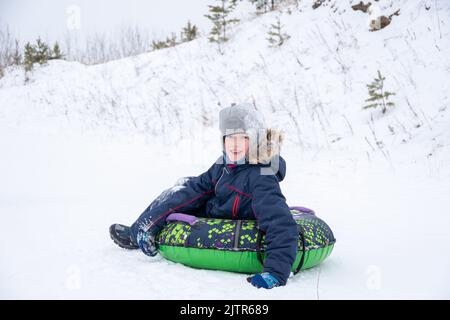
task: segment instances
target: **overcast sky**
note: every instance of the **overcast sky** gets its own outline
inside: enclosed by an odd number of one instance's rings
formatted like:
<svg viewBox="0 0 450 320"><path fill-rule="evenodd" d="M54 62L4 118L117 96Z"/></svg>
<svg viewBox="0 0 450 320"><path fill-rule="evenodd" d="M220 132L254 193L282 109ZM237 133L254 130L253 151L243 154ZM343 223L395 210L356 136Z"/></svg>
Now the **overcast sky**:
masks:
<svg viewBox="0 0 450 320"><path fill-rule="evenodd" d="M216 2L213 0L0 0L0 26L8 25L13 33L19 37L21 42L32 41L41 36L44 40L52 42L63 38L66 33L75 33L81 37L98 32L110 33L122 26L137 26L146 30L157 37L164 37L173 32L179 32L188 20L197 25L201 31L209 31L211 24L203 15L207 13L208 9L207 5Z"/></svg>

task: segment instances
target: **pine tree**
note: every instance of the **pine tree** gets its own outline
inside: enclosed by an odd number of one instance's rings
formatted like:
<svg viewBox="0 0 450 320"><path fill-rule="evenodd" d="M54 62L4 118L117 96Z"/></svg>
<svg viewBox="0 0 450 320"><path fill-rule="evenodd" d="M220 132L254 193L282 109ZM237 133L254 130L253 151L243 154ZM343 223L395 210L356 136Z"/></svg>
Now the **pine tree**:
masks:
<svg viewBox="0 0 450 320"><path fill-rule="evenodd" d="M38 38L36 43L35 62L40 63L38 64L43 64L47 62L50 56L50 51L48 45L43 42L40 38Z"/></svg>
<svg viewBox="0 0 450 320"><path fill-rule="evenodd" d="M157 50L172 47L177 45L181 43L177 41L176 34L174 33L172 33L170 37L168 36L167 35L166 40L153 40L152 43L152 48L153 50Z"/></svg>
<svg viewBox="0 0 450 320"><path fill-rule="evenodd" d="M27 42L24 49L24 60L23 62L25 71L31 71L33 68L33 64L35 63L36 55L36 49L34 45L32 45L28 42Z"/></svg>
<svg viewBox="0 0 450 320"><path fill-rule="evenodd" d="M220 2L219 5L208 5L210 14L204 15L213 22L213 27L211 30L208 38L210 42L217 43L220 51L221 51L221 44L228 41L227 32L230 24L239 22L239 19L229 19L229 16L237 6L237 0L215 0Z"/></svg>
<svg viewBox="0 0 450 320"><path fill-rule="evenodd" d="M260 11L265 10L262 12L266 13L266 12L275 10L275 0L249 0L253 5L254 3L257 10L258 11Z"/></svg>
<svg viewBox="0 0 450 320"><path fill-rule="evenodd" d="M382 113L385 114L387 110L387 107L393 107L394 103L389 101L389 97L396 94L392 92L385 91L384 86L384 82L385 78L378 69L377 73L378 77L373 80L370 84L366 85L368 89L369 98L364 101L368 102L370 103L362 108L365 109L381 107L382 109Z"/></svg>
<svg viewBox="0 0 450 320"><path fill-rule="evenodd" d="M23 63L25 71L32 71L34 63L44 64L45 63L54 56L54 55L46 43L45 43L39 38L38 38L35 45L30 44L29 42L25 44L24 52L24 56ZM54 51L56 51L56 55L62 57L62 54L57 43L55 43Z"/></svg>
<svg viewBox="0 0 450 320"><path fill-rule="evenodd" d="M152 50L157 50L161 49L166 48L168 47L166 41L154 40L152 42Z"/></svg>
<svg viewBox="0 0 450 320"><path fill-rule="evenodd" d="M55 43L52 50L50 55L49 60L54 59L63 59L64 56L60 49L58 42L55 42Z"/></svg>
<svg viewBox="0 0 450 320"><path fill-rule="evenodd" d="M283 25L281 25L280 19L278 16L276 19L276 24L271 24L271 27L268 33L269 37L267 39L272 47L277 47L282 46L284 42L290 38L291 37L287 34L282 32Z"/></svg>
<svg viewBox="0 0 450 320"><path fill-rule="evenodd" d="M198 29L196 25L192 25L190 21L188 21L187 26L183 28L182 35L182 37L181 38L183 42L186 42L191 41L197 38L198 34Z"/></svg>

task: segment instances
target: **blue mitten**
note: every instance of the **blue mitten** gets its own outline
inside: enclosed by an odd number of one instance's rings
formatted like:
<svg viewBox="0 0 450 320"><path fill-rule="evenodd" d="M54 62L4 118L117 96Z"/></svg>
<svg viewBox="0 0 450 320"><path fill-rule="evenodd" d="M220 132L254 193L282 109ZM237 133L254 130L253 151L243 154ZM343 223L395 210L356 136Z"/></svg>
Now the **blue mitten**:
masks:
<svg viewBox="0 0 450 320"><path fill-rule="evenodd" d="M155 256L158 252L157 243L156 245L155 237L151 234L149 232L139 231L137 237L138 245L140 248L144 253L145 254L149 256Z"/></svg>
<svg viewBox="0 0 450 320"><path fill-rule="evenodd" d="M261 288L270 289L274 287L280 286L280 283L274 276L267 272L263 272L265 273L256 274L252 276L247 278L247 281L251 283L254 287Z"/></svg>

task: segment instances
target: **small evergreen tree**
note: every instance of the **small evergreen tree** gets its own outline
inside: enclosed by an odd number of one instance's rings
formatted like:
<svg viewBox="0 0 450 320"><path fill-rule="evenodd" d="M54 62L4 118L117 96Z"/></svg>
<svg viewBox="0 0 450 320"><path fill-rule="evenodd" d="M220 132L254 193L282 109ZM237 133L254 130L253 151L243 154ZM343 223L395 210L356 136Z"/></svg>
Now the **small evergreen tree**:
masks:
<svg viewBox="0 0 450 320"><path fill-rule="evenodd" d="M52 50L50 55L49 60L56 59L62 59L64 57L63 53L62 53L60 48L58 42L55 42L55 43Z"/></svg>
<svg viewBox="0 0 450 320"><path fill-rule="evenodd" d="M254 4L257 10L258 11L262 11L265 13L269 11L269 10L271 11L275 10L275 0L249 0L250 2L250 3Z"/></svg>
<svg viewBox="0 0 450 320"><path fill-rule="evenodd" d="M217 43L220 51L221 51L221 44L228 41L227 32L229 25L239 22L239 19L230 19L229 15L233 12L237 5L237 0L215 0L221 2L217 5L208 5L210 14L204 15L213 23L213 27L211 30L208 38L210 42Z"/></svg>
<svg viewBox="0 0 450 320"><path fill-rule="evenodd" d="M36 62L42 65L43 64L47 62L50 56L50 50L47 44L43 42L40 38L38 38L36 44L35 58L35 62Z"/></svg>
<svg viewBox="0 0 450 320"><path fill-rule="evenodd" d="M178 41L177 43L176 34L172 32L171 37L166 37L166 40L153 40L152 43L152 48L153 50L157 50L171 47L175 46L180 43Z"/></svg>
<svg viewBox="0 0 450 320"><path fill-rule="evenodd" d="M188 21L187 26L183 28L182 35L182 41L185 42L191 41L197 38L198 34L198 29L196 25L192 25L190 21Z"/></svg>
<svg viewBox="0 0 450 320"><path fill-rule="evenodd" d="M186 27L184 27L180 33L180 41L177 41L177 37L175 33L172 33L170 37L166 37L166 40L153 40L152 43L152 50L157 50L172 47L184 42L190 41L195 39L198 35L198 30L197 26L193 25L192 25L189 20L188 23Z"/></svg>
<svg viewBox="0 0 450 320"><path fill-rule="evenodd" d="M36 48L28 42L27 42L24 49L24 60L23 62L25 71L31 71L35 62L36 56Z"/></svg>
<svg viewBox="0 0 450 320"><path fill-rule="evenodd" d="M166 48L168 47L166 41L154 40L152 42L152 50L157 50L161 49Z"/></svg>
<svg viewBox="0 0 450 320"><path fill-rule="evenodd" d="M290 36L282 31L283 25L281 25L280 18L278 17L276 18L276 22L275 24L271 24L271 27L268 33L268 37L267 39L272 47L277 47L282 46L284 42L290 38Z"/></svg>
<svg viewBox="0 0 450 320"><path fill-rule="evenodd" d="M378 69L377 76L372 83L366 85L368 89L369 98L364 101L369 102L369 104L363 107L363 109L374 108L382 107L382 113L385 114L387 110L387 107L393 107L394 103L389 101L389 97L396 94L392 92L385 91L384 86L384 82L385 78Z"/></svg>
<svg viewBox="0 0 450 320"><path fill-rule="evenodd" d="M30 44L32 43L27 42L24 49L24 56L23 63L25 71L32 71L34 63L44 64L50 59L54 58L55 59L62 58L62 54L57 43L55 43L54 52L50 49L48 45L39 38L38 38L35 45ZM17 57L17 61L19 61L19 57Z"/></svg>

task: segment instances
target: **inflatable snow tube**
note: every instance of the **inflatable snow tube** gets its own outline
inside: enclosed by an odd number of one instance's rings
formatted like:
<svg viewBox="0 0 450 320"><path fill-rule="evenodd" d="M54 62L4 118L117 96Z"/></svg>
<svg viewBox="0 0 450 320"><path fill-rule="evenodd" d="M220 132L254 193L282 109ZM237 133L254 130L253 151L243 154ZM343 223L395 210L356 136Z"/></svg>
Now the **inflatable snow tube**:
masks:
<svg viewBox="0 0 450 320"><path fill-rule="evenodd" d="M265 236L257 227L256 220L237 220L205 218L179 213L173 213L167 217L167 224L158 235L156 240L159 246L159 252L165 258L171 261L176 262L195 268L218 270L246 273L258 273L263 271L264 254L266 247L264 243ZM333 249L335 242L334 236L328 225L322 220L314 215L314 211L303 207L289 207L297 224L299 233L298 250L296 260L292 267L292 271L296 273L302 270L316 266L329 256Z"/></svg>

